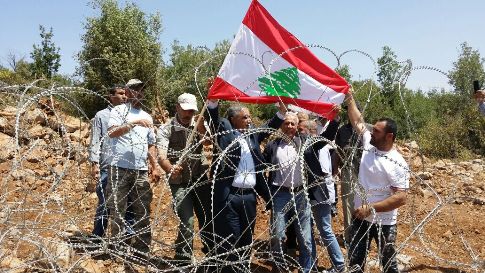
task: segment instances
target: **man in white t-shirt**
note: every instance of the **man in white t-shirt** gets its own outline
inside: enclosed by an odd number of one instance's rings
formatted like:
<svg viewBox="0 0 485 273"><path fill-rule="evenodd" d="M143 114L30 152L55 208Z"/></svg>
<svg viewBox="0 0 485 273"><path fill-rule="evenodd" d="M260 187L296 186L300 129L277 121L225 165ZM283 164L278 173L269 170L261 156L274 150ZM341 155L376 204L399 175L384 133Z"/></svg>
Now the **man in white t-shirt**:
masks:
<svg viewBox="0 0 485 273"><path fill-rule="evenodd" d="M156 160L156 154L155 135L153 127L153 121L150 115L141 109L141 101L143 97L143 82L132 78L127 84L126 94L128 102L112 108L108 124L112 156L108 174L107 199L111 222L111 238L114 242L115 248L124 254L127 249L121 248L125 241L130 241L123 231L128 227L124 219L129 200L131 200L130 208L133 213L134 221L132 228L135 233L132 240L131 246L136 250L133 254L143 258L147 258L151 241L150 212L150 205L153 193L148 180L148 166L147 158L150 163L152 178L156 183L160 176L158 164Z"/></svg>
<svg viewBox="0 0 485 273"><path fill-rule="evenodd" d="M404 205L407 199L407 190L409 186L409 169L406 162L393 145L397 134L397 125L392 119L386 118L379 119L373 126L372 132L368 131L351 93L347 93L348 115L353 127L362 138L363 152L359 170L359 184L354 199L354 210L351 229L352 239L349 251L349 264L353 272L363 272L370 242L373 238L378 246L381 264L384 272L399 272L396 260L395 243L397 232L397 222L398 208Z"/></svg>

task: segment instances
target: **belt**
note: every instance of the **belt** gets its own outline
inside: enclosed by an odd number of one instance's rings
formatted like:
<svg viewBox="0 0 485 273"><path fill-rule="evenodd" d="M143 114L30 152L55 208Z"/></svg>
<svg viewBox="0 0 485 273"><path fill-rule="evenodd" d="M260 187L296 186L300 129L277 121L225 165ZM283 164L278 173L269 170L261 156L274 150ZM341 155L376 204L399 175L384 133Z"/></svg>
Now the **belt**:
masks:
<svg viewBox="0 0 485 273"><path fill-rule="evenodd" d="M242 195L253 194L255 193L253 188L240 188L232 186L231 185L230 192L231 194L238 195Z"/></svg>
<svg viewBox="0 0 485 273"><path fill-rule="evenodd" d="M292 187L279 186L273 185L275 191L290 192L298 192L304 189L303 185L299 185L301 186L290 188Z"/></svg>

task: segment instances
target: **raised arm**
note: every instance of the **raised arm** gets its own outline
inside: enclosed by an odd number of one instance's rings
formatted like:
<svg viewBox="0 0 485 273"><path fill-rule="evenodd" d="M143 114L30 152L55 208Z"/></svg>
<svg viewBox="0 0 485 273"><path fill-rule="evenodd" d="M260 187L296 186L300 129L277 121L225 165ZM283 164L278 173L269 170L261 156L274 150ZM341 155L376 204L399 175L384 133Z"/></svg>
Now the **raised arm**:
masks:
<svg viewBox="0 0 485 273"><path fill-rule="evenodd" d="M348 107L348 116L351 123L354 129L357 133L359 135L363 134L366 130L365 123L361 114L359 110L358 109L352 94L350 90L346 96L346 100Z"/></svg>
<svg viewBox="0 0 485 273"><path fill-rule="evenodd" d="M261 128L269 128L276 129L280 128L280 127L284 121L285 115L287 110L287 106L283 103L279 101L278 108L279 110L272 119L268 121L265 125L261 126ZM259 143L263 142L266 138L270 136L271 133L267 132L261 132L257 134L258 141Z"/></svg>

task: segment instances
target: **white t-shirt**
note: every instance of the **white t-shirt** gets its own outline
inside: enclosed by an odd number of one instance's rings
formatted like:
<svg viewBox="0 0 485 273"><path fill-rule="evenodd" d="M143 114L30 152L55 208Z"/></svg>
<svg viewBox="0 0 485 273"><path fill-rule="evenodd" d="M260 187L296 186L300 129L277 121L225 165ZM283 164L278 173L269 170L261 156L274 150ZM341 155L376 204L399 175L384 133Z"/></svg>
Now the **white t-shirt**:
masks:
<svg viewBox="0 0 485 273"><path fill-rule="evenodd" d="M400 189L409 189L409 169L407 164L401 154L394 148L387 152L380 151L370 143L371 135L367 130L362 137L363 148L364 148L359 171L359 182L364 192L357 188L354 199L354 207L357 208L363 204L367 204L381 201L391 196L393 192L391 188ZM387 212L380 212L375 215L371 215L365 219L369 222L376 223L380 223L384 225L394 225L397 221L398 209Z"/></svg>
<svg viewBox="0 0 485 273"><path fill-rule="evenodd" d="M128 169L139 170L148 170L147 160L148 152L148 145L155 144L155 134L153 128L148 128L138 125L134 127L127 133L119 137L111 138L111 144L112 160L110 165ZM154 123L150 115L141 109L137 109L127 103L114 107L111 111L108 124L108 128L115 126L119 126L136 120L145 119Z"/></svg>

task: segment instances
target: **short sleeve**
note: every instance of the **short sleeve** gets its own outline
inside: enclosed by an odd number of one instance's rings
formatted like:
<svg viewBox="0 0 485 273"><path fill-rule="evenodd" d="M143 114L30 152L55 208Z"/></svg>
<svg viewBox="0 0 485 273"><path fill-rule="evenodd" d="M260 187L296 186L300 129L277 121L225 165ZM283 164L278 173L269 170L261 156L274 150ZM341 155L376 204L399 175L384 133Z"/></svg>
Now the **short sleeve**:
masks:
<svg viewBox="0 0 485 273"><path fill-rule="evenodd" d="M368 150L373 147L370 143L371 138L371 134L368 130L364 130L366 131L362 134L362 144L364 149L367 150Z"/></svg>
<svg viewBox="0 0 485 273"><path fill-rule="evenodd" d="M148 145L155 145L156 143L156 137L155 130L152 126L152 128L149 128L148 133L147 139ZM147 118L153 126L153 120L151 116L147 114Z"/></svg>
<svg viewBox="0 0 485 273"><path fill-rule="evenodd" d="M401 189L408 189L409 187L409 178L410 178L408 165L407 164L404 160L402 160L397 161L393 161L392 164L394 164L394 169L393 167L389 173L388 171L388 176L390 180L390 183L391 187Z"/></svg>
<svg viewBox="0 0 485 273"><path fill-rule="evenodd" d="M161 125L158 130L157 135L156 142L159 154L162 159L166 159L167 157L167 153L168 149L169 139L171 131L171 123L163 125Z"/></svg>

